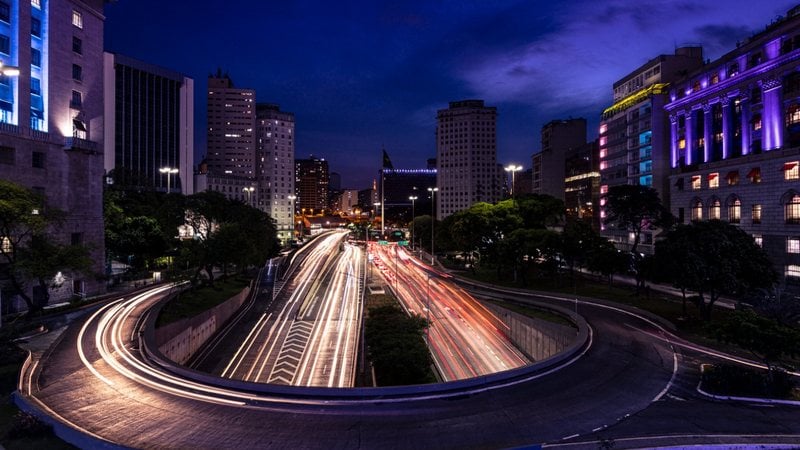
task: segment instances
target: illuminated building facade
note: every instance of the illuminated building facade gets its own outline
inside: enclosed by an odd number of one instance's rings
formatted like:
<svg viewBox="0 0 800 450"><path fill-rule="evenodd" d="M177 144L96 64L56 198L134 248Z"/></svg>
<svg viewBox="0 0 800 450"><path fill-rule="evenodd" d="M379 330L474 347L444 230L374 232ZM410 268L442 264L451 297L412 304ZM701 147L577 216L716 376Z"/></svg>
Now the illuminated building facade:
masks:
<svg viewBox="0 0 800 450"><path fill-rule="evenodd" d="M291 239L294 222L294 213L291 209L292 201L289 197L295 193L295 138L295 117L293 113L281 111L278 105L265 103L258 103L257 108L257 155L258 159L257 170L257 207L268 214L275 220L279 238L283 243Z"/></svg>
<svg viewBox="0 0 800 450"><path fill-rule="evenodd" d="M676 49L675 55L661 55L649 61L614 84L613 104L602 113L599 131L600 187L600 212L601 234L612 240L619 249L628 250L634 239L625 231L601 224L606 215L604 195L610 187L623 184L649 186L656 190L664 204L669 204L670 145L669 136L669 118L663 107L668 101L669 84L675 81L684 74L703 65L702 51L701 47L684 47ZM655 231L646 230L641 236L640 251L652 254Z"/></svg>
<svg viewBox="0 0 800 450"><path fill-rule="evenodd" d="M231 175L253 179L256 175L256 117L255 90L249 89L235 88L231 78L218 72L215 76L208 77L207 115L208 125L207 157L208 169L211 174Z"/></svg>
<svg viewBox="0 0 800 450"><path fill-rule="evenodd" d="M586 120L582 118L563 120L554 120L544 125L541 131L541 151L537 159L539 179L534 193L548 195L565 200L565 169L566 153L586 144Z"/></svg>
<svg viewBox="0 0 800 450"><path fill-rule="evenodd" d="M308 159L295 159L295 194L297 198L296 208L299 209L318 213L329 208L328 201L329 169L328 162L324 159L314 157L312 154Z"/></svg>
<svg viewBox="0 0 800 450"><path fill-rule="evenodd" d="M127 177L131 185L167 190L168 183L171 191L189 195L194 193L193 179L194 163L194 80L181 74L118 54L104 53L105 119L105 171L116 170L122 172L116 175ZM168 176L158 171L162 168L176 168L179 172Z"/></svg>
<svg viewBox="0 0 800 450"><path fill-rule="evenodd" d="M485 106L483 100L463 100L449 103L449 108L438 111L436 136L437 148L437 173L436 218L440 220L454 213L468 208L476 202L496 202L501 198L502 180L506 174L498 169L496 150L496 124L497 112L496 107Z"/></svg>
<svg viewBox="0 0 800 450"><path fill-rule="evenodd" d="M62 226L51 231L51 236L63 244L80 243L88 245L93 263L92 274L59 273L53 280L49 291L51 303L66 301L73 297L99 294L105 290L105 285L95 274L104 274L103 179L103 137L104 133L103 80L103 0L41 0L35 1L3 0L0 6L0 59L5 67L18 67L20 73L0 76L0 178L28 187L44 197L45 205L64 210L66 217ZM2 291L3 313L24 308L24 302L6 289ZM43 299L44 292L31 286L25 290L35 301Z"/></svg>
<svg viewBox="0 0 800 450"><path fill-rule="evenodd" d="M790 290L800 291L800 9L794 7L784 18L774 22L727 54L693 72L670 89L670 102L665 106L670 118L671 211L682 224L695 220L719 219L734 224L752 235L768 254Z"/></svg>

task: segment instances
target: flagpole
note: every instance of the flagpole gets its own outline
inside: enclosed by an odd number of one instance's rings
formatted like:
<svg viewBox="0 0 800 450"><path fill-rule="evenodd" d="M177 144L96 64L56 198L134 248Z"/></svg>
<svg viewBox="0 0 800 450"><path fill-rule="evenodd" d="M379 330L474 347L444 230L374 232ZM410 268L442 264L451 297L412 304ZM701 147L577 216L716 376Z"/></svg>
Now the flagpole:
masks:
<svg viewBox="0 0 800 450"><path fill-rule="evenodd" d="M381 184L381 234L383 239L385 239L384 211L385 201L384 191L385 181L385 166L381 170L381 179L382 177Z"/></svg>

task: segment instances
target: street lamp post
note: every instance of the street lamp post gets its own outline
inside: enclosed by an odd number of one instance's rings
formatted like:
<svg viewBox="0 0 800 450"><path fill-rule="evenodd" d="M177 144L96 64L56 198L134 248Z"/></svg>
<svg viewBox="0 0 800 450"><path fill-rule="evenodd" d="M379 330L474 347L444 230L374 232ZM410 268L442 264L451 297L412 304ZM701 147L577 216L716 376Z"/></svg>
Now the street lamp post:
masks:
<svg viewBox="0 0 800 450"><path fill-rule="evenodd" d="M247 197L247 202L248 206L252 206L251 197L252 193L254 192L255 188L251 186L247 187L245 187L241 190L246 193Z"/></svg>
<svg viewBox="0 0 800 450"><path fill-rule="evenodd" d="M383 211L381 208L381 236L382 240L384 238L383 233L384 233L383 224ZM382 205L382 203L380 202L375 202L374 204L373 202L374 210L378 209L377 208L377 207ZM375 211L376 213L378 212L376 211Z"/></svg>
<svg viewBox="0 0 800 450"><path fill-rule="evenodd" d="M438 190L438 187L430 187L426 189L431 193L431 214L432 218L431 229L431 265L433 266L435 263L434 238L435 215L435 194Z"/></svg>
<svg viewBox="0 0 800 450"><path fill-rule="evenodd" d="M415 196L410 196L409 199L412 203L411 229L411 244L412 254L413 256L414 242L414 229L415 207L415 200L419 197Z"/></svg>
<svg viewBox="0 0 800 450"><path fill-rule="evenodd" d="M166 174L167 176L167 193L170 193L171 189L171 185L170 183L172 174L176 174L180 171L176 168L168 167L163 167L159 169L159 173Z"/></svg>
<svg viewBox="0 0 800 450"><path fill-rule="evenodd" d="M511 172L512 177L511 194L512 199L514 196L515 172L522 170L523 167L520 165L511 164L503 169L508 172Z"/></svg>
<svg viewBox="0 0 800 450"><path fill-rule="evenodd" d="M290 195L287 197L290 201L290 214L292 226L292 239L294 238L295 228L295 202L296 196L294 195Z"/></svg>

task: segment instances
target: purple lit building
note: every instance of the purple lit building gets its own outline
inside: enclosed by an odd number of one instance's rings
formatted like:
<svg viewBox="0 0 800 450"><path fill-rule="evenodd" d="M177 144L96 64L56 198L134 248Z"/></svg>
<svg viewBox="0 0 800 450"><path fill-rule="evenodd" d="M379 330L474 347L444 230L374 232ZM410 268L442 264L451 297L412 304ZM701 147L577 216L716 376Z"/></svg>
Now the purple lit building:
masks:
<svg viewBox="0 0 800 450"><path fill-rule="evenodd" d="M670 117L671 209L680 222L686 223L693 220L721 219L736 225L751 234L770 256L780 273L784 274L787 287L800 291L800 8L796 7L783 18L774 22L727 54L692 73L670 89L670 101L665 108Z"/></svg>

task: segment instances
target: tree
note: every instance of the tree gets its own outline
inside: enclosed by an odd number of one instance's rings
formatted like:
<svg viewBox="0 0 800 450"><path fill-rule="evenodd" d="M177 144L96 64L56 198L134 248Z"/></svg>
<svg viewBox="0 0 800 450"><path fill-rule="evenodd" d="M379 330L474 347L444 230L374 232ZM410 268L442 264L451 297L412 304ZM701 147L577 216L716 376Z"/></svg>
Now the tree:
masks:
<svg viewBox="0 0 800 450"><path fill-rule="evenodd" d="M605 196L607 216L603 223L634 234L634 241L630 250L633 255L637 253L638 246L641 241L641 233L645 230L652 230L668 223L669 213L663 206L656 190L649 187L637 185L619 185L611 187Z"/></svg>
<svg viewBox="0 0 800 450"><path fill-rule="evenodd" d="M16 293L23 299L28 307L29 315L38 312L49 300L49 289L58 272L69 272L89 273L91 265L88 249L82 245L65 245L58 242L52 237L63 222L63 212L44 203L43 198L24 187L8 181L0 180L0 260L3 264L3 269ZM41 302L36 302L27 292L27 284L33 280L39 288L42 296Z"/></svg>
<svg viewBox="0 0 800 450"><path fill-rule="evenodd" d="M368 345L368 354L376 370L376 374L380 385L402 385L428 383L434 381L430 369L432 361L429 351L424 341L424 334L428 323L424 318L414 315L409 317L398 307L394 305L388 305L375 308L369 310L365 325L365 338Z"/></svg>
<svg viewBox="0 0 800 450"><path fill-rule="evenodd" d="M610 242L604 239L594 242L587 255L587 267L591 272L598 273L607 278L610 286L613 282L613 274L625 272L629 266L629 259L628 254L624 253L619 250Z"/></svg>
<svg viewBox="0 0 800 450"><path fill-rule="evenodd" d="M677 226L669 231L663 240L656 244L656 256L661 260L672 259L673 263L670 267L672 281L682 287L696 292L698 297L698 305L705 320L710 320L713 306L721 295L729 295L740 299L757 289L770 288L777 280L778 276L766 254L753 240L751 236L733 225L717 220L712 220Z"/></svg>
<svg viewBox="0 0 800 450"><path fill-rule="evenodd" d="M563 220L565 208L563 201L550 195L534 194L530 194L523 196L519 196L514 200L520 217L525 228L540 229L561 224ZM510 199L505 202L511 202Z"/></svg>

